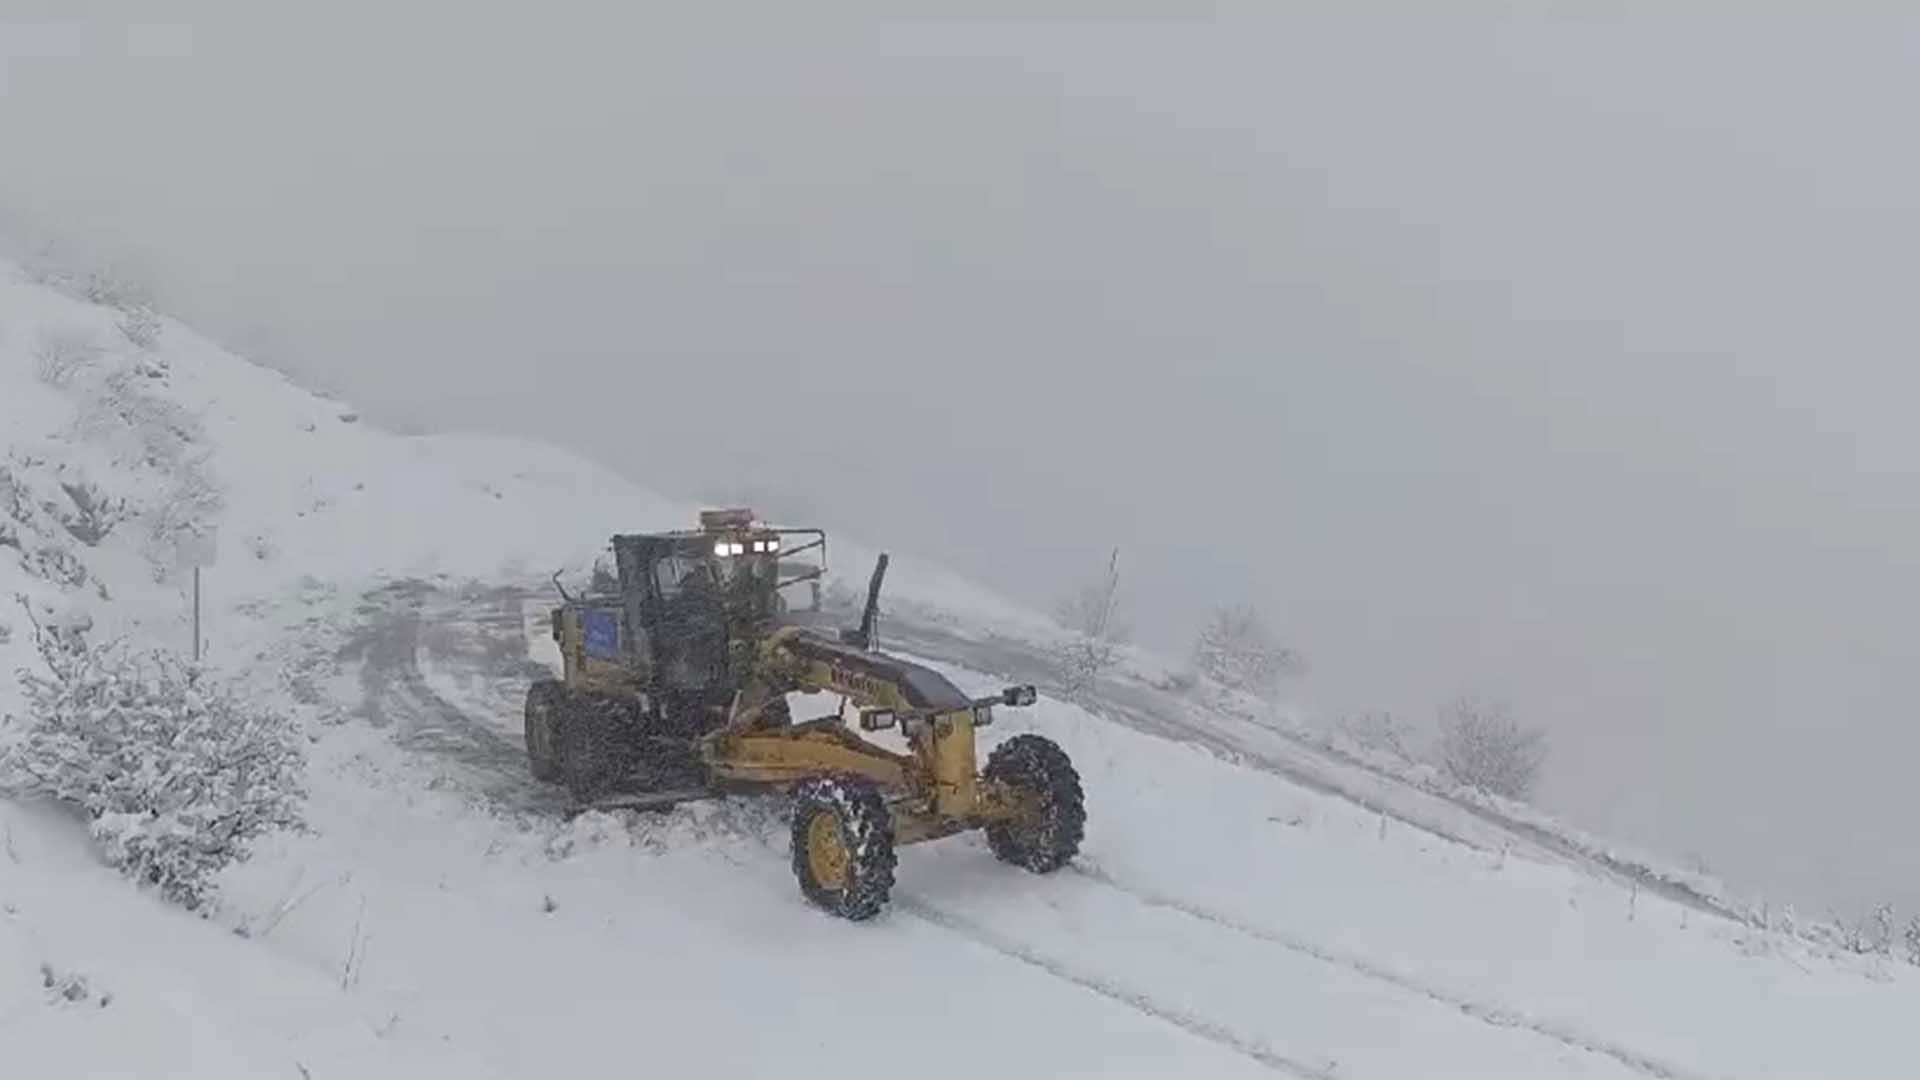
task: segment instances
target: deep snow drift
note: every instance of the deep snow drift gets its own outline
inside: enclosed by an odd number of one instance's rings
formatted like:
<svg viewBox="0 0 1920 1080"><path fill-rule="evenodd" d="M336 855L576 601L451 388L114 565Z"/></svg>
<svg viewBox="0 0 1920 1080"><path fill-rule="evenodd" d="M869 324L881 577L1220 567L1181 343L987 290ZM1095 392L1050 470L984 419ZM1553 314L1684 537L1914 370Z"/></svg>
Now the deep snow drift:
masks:
<svg viewBox="0 0 1920 1080"><path fill-rule="evenodd" d="M987 742L1035 729L1063 743L1085 776L1091 818L1084 857L1061 875L1037 878L998 864L974 836L903 849L895 907L872 925L843 924L806 907L790 878L778 802L729 801L656 814L563 815L518 759L518 693L550 656L540 624L551 569L581 573L611 532L686 526L694 512L551 448L485 437L396 438L163 320L153 337L118 309L71 299L0 263L0 429L11 500L0 500L0 659L8 670L32 661L16 592L49 619L85 612L96 628L188 648L182 573L196 514L217 528L217 555L205 576L209 658L308 725L312 833L275 838L223 879L222 906L207 920L167 907L97 864L80 826L54 808L0 800L0 1072L25 1077L526 1077L648 1070L734 1076L953 1075L1415 1077L1913 1077L1920 1066L1902 1023L1920 1009L1920 972L1885 958L1837 955L1787 931L1714 915L1715 905L1657 893L1555 838L1310 749L1154 686L1152 658L1140 658L1103 692L1104 717L1056 700L1002 715ZM907 558L889 576L891 640L984 690L1030 663L1045 621ZM835 564L860 579L868 553L836 537ZM18 708L5 679L0 712Z"/></svg>

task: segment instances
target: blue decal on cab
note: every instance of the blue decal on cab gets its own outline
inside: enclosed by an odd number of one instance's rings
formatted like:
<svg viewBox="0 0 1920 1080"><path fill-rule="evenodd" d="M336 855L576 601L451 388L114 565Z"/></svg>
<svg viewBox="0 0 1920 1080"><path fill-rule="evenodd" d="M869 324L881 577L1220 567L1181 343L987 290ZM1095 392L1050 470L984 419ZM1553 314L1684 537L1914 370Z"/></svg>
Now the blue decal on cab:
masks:
<svg viewBox="0 0 1920 1080"><path fill-rule="evenodd" d="M610 611L599 611L589 610L583 614L583 634L586 654L590 657L602 659L619 659L619 630L618 613Z"/></svg>

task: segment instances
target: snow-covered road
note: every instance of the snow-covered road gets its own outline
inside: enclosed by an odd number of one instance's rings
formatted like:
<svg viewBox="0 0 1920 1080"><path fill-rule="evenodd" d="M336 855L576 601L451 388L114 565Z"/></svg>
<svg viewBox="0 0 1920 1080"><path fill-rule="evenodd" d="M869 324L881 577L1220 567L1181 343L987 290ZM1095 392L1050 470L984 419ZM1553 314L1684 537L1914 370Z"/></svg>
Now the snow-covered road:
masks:
<svg viewBox="0 0 1920 1080"><path fill-rule="evenodd" d="M409 1002L403 1010L520 1076L541 1060L604 1061L626 1032L617 1015L642 1015L654 1049L683 1061L718 1052L747 1076L786 1066L858 1074L894 1069L873 1038L930 1064L923 1072L976 1075L986 1047L1054 1075L1238 1074L1368 1078L1896 1076L1902 1071L1827 1072L1827 1040L1797 1041L1749 1024L1809 994L1829 997L1824 1010L1797 1001L1794 1019L1844 1041L1894 1018L1860 972L1809 967L1763 934L1701 913L1694 905L1621 888L1612 876L1417 790L1348 792L1353 776L1301 776L1297 754L1251 755L1252 732L1230 747L1149 713L1151 688L1123 688L1122 727L1052 700L1018 720L1063 741L1087 776L1092 819L1085 857L1067 873L1041 879L1009 871L969 836L905 849L892 913L875 926L845 927L806 908L791 883L777 805L737 801L645 815L592 813L567 821L561 795L526 778L518 710L527 679L542 670L543 599L526 588L409 581L363 596L325 641L351 711L410 753L391 761L366 748L350 759L383 798L405 797L412 812L375 819L366 799L300 857L354 876L380 932L365 978ZM941 655L962 683L1043 674L999 643L904 626L889 622L890 646ZM778 1051L727 1037L725 1021L768 1011L810 1033L806 1051ZM334 903L309 904L279 933L298 938L306 920L336 945L353 910L343 889ZM423 822L416 803L430 797L439 808ZM452 894L422 909L418 895Z"/></svg>

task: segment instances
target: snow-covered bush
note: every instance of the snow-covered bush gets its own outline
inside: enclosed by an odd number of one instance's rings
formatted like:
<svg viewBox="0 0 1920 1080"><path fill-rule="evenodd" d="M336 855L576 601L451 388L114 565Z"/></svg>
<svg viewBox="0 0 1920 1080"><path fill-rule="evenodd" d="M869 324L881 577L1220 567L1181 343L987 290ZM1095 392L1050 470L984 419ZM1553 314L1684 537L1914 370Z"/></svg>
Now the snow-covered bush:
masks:
<svg viewBox="0 0 1920 1080"><path fill-rule="evenodd" d="M42 333L35 347L36 374L42 383L55 388L63 388L71 384L78 374L98 361L102 352L98 343L88 332L77 330L53 330Z"/></svg>
<svg viewBox="0 0 1920 1080"><path fill-rule="evenodd" d="M140 280L121 267L101 266L92 268L74 276L72 287L80 298L99 305L125 310L146 305L149 291Z"/></svg>
<svg viewBox="0 0 1920 1080"><path fill-rule="evenodd" d="M135 304L125 309L117 324L119 330L130 343L143 350L152 348L158 341L163 325L156 312L144 304Z"/></svg>
<svg viewBox="0 0 1920 1080"><path fill-rule="evenodd" d="M163 383L140 375L133 369L122 369L85 384L73 433L109 449L117 466L140 476L142 495L135 509L145 530L142 547L156 580L165 580L181 567L183 545L202 546L225 500L210 474L209 455L200 418L165 392Z"/></svg>
<svg viewBox="0 0 1920 1080"><path fill-rule="evenodd" d="M179 569L186 549L205 544L214 534L214 520L224 504L224 498L198 462L187 462L177 469L166 493L146 518L147 533L142 549L156 581L162 581Z"/></svg>
<svg viewBox="0 0 1920 1080"><path fill-rule="evenodd" d="M197 414L153 386L154 381L129 367L114 371L89 385L74 424L76 434L104 443L125 463L167 469L195 459L199 453L204 428Z"/></svg>
<svg viewBox="0 0 1920 1080"><path fill-rule="evenodd" d="M126 500L108 495L97 485L81 478L61 480L59 486L71 505L71 509L54 508L55 516L71 536L89 546L97 546L130 512Z"/></svg>
<svg viewBox="0 0 1920 1080"><path fill-rule="evenodd" d="M17 521L24 521L32 512L22 484L9 466L0 465L0 518L10 518Z"/></svg>
<svg viewBox="0 0 1920 1080"><path fill-rule="evenodd" d="M51 543L38 546L24 554L21 565L30 575L65 588L77 588L86 584L90 578L90 574L84 562L70 550L58 544Z"/></svg>
<svg viewBox="0 0 1920 1080"><path fill-rule="evenodd" d="M1195 665L1201 673L1230 688L1249 692L1261 697L1272 697L1282 676L1296 668L1296 658L1292 651L1277 642L1262 616L1253 607L1240 605L1217 609L1197 637L1194 656Z"/></svg>
<svg viewBox="0 0 1920 1080"><path fill-rule="evenodd" d="M1523 727L1499 706L1464 698L1449 708L1441 717L1440 765L1455 782L1514 800L1524 800L1531 791L1546 754L1545 731Z"/></svg>
<svg viewBox="0 0 1920 1080"><path fill-rule="evenodd" d="M0 782L17 794L54 798L83 810L107 860L137 880L154 885L166 897L195 910L206 901L214 873L245 856L250 841L274 829L298 827L303 796L304 745L294 724L282 715L249 706L236 691L168 653L134 651L117 642L101 645L35 623L36 641L46 672L20 671L27 710L0 757Z"/></svg>
<svg viewBox="0 0 1920 1080"><path fill-rule="evenodd" d="M29 280L75 299L124 311L153 305L153 289L143 274L129 267L95 263L78 253L49 243L23 260L21 268Z"/></svg>

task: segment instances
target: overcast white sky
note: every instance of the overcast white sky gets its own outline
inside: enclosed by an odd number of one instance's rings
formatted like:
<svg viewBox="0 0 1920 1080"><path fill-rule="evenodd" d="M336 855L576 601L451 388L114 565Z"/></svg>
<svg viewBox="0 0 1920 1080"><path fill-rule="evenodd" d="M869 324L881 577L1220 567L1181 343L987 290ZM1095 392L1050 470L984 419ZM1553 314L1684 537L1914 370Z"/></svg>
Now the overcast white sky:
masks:
<svg viewBox="0 0 1920 1080"><path fill-rule="evenodd" d="M1809 899L1920 898L1915 672L1920 671L1920 439L1913 417L1920 342L1920 40L1913 22L1850 17L1705 19L1347 16L1314 12L1148 21L867 21L726 7L694 25L667 4L335 1L319 11L206 0L169 4L0 2L0 205L20 231L55 235L138 266L189 319L406 428L484 427L565 442L670 493L753 504L940 559L1041 606L1120 544L1139 637L1172 647L1214 602L1260 604L1311 660L1297 694L1319 708L1392 707L1426 719L1435 700L1471 687L1502 695L1556 733L1546 801L1605 831L1708 858L1743 883Z"/></svg>

